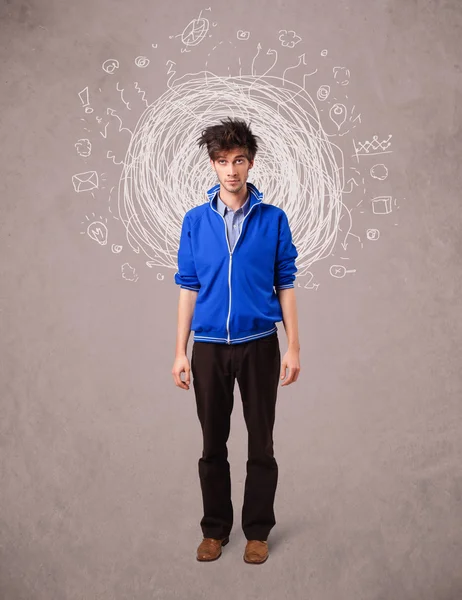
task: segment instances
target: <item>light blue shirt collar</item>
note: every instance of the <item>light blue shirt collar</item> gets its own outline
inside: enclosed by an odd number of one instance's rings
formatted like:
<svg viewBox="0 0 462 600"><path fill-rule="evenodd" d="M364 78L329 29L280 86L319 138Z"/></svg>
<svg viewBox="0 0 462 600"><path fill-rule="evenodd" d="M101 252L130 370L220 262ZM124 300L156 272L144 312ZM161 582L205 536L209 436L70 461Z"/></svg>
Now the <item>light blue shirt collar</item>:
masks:
<svg viewBox="0 0 462 600"><path fill-rule="evenodd" d="M222 201L218 193L217 196L217 209L219 213L223 216L226 214L227 209L231 211L233 209L229 209L226 204ZM244 215L245 216L249 208L250 204L250 190L246 201L242 206L241 208ZM234 211L237 212L239 211Z"/></svg>

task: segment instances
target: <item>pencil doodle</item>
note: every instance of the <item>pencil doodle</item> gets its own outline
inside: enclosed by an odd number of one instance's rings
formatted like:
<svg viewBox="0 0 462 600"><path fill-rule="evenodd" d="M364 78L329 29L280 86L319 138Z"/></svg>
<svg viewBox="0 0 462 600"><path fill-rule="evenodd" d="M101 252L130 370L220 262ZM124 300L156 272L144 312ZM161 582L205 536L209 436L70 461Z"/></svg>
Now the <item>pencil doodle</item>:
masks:
<svg viewBox="0 0 462 600"><path fill-rule="evenodd" d="M90 140L85 138L80 138L74 145L76 149L79 156L86 158L90 156L92 147Z"/></svg>
<svg viewBox="0 0 462 600"><path fill-rule="evenodd" d="M115 70L119 68L119 61L115 59L108 59L103 63L102 68L107 74L111 74L112 75L115 71Z"/></svg>
<svg viewBox="0 0 462 600"><path fill-rule="evenodd" d="M294 32L296 31L279 30L279 40L283 47L293 48L303 39Z"/></svg>
<svg viewBox="0 0 462 600"><path fill-rule="evenodd" d="M82 173L76 174L72 176L72 181L75 191L79 193L87 191L92 191L93 189L97 189L99 184L98 179L98 175L96 171L90 171Z"/></svg>

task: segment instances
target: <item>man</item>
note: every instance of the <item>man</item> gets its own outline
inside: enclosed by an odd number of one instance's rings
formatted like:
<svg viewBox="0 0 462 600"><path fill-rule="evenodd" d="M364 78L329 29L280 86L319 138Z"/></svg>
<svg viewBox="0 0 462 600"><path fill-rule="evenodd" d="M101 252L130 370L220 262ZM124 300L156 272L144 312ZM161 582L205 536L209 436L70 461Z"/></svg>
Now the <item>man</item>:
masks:
<svg viewBox="0 0 462 600"><path fill-rule="evenodd" d="M184 216L178 252L178 271L173 278L180 288L176 351L172 373L175 385L189 391L192 370L198 415L203 433L203 452L198 464L204 512L201 524L203 539L197 550L197 560L210 561L220 557L224 545L228 543L233 521L230 473L227 448L236 377L240 390L248 436L248 456L242 519L242 526L247 542L244 553L245 562L256 564L264 562L268 556L268 534L276 522L273 507L279 470L273 452L273 430L279 377L287 385L297 380L300 370L298 324L294 285L297 251L293 243L287 217L281 208L263 202L263 194L247 180L258 148L257 140L246 123L238 119L227 119L204 130L199 140L199 147L206 146L212 167L220 183L208 190L208 202L191 209ZM276 322L283 320L288 340L288 349L281 362ZM191 328L195 333L190 367L186 352Z"/></svg>

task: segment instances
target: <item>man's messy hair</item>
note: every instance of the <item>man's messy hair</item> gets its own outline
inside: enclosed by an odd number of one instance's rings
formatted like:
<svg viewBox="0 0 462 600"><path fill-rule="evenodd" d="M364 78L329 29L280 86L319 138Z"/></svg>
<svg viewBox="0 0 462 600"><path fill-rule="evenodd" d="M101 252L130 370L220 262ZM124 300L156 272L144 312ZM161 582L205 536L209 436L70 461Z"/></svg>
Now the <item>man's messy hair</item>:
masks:
<svg viewBox="0 0 462 600"><path fill-rule="evenodd" d="M220 152L232 150L236 148L243 148L249 161L253 161L258 149L257 137L252 132L249 125L242 119L228 117L228 119L221 120L219 125L210 126L203 130L201 135L198 141L199 147L206 146L208 154L211 160L215 161Z"/></svg>

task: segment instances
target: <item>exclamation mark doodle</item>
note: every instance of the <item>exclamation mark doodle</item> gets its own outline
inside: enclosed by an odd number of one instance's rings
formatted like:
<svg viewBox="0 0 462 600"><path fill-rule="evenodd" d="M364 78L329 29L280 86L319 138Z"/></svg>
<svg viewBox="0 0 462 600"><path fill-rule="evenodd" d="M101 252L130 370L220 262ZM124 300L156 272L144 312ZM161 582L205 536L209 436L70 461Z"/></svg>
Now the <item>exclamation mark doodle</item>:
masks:
<svg viewBox="0 0 462 600"><path fill-rule="evenodd" d="M82 103L82 106L85 107L85 113L90 115L93 111L93 110L89 105L89 93L88 86L82 90L78 95Z"/></svg>

